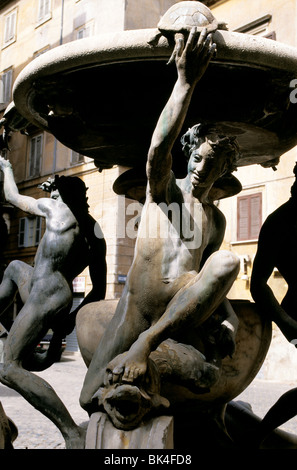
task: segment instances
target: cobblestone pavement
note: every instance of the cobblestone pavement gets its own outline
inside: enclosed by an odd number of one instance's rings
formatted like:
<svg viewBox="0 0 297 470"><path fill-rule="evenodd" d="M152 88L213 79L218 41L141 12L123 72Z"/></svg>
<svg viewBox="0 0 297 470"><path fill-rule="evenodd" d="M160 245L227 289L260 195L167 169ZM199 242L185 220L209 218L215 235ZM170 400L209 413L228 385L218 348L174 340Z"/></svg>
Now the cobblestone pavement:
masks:
<svg viewBox="0 0 297 470"><path fill-rule="evenodd" d="M28 403L21 395L5 386L0 383L0 400L5 411L8 417L13 420L18 429L18 436L14 443L14 449L65 449L64 440L60 432L53 423ZM52 386L67 408L76 423L80 424L88 420L88 414L79 406L79 397L85 375L87 369L80 354L79 353L69 354L64 353L60 362L55 363L48 369L42 372L36 374L42 377Z"/></svg>
<svg viewBox="0 0 297 470"><path fill-rule="evenodd" d="M65 449L64 441L61 434L55 425L34 408L22 397L16 392L0 384L0 400L6 413L14 422L18 428L18 436L14 443L14 449ZM79 406L79 397L86 371L86 367L80 354L75 353L71 355L63 355L61 361L56 363L47 370L38 374L46 380L55 390L66 406L76 423L80 424L87 421L88 417L84 410ZM294 383L281 383L257 379L255 379L249 387L240 395L234 400L242 400L250 403L255 414L262 418L268 410L284 392L296 386ZM285 430L297 434L297 416L281 427Z"/></svg>
<svg viewBox="0 0 297 470"><path fill-rule="evenodd" d="M272 405L278 400L283 393L297 386L295 383L291 383L287 382L283 383L273 381L257 379L257 377L242 394L235 398L235 401L241 400L251 404L254 413L262 419ZM297 435L297 416L278 428Z"/></svg>

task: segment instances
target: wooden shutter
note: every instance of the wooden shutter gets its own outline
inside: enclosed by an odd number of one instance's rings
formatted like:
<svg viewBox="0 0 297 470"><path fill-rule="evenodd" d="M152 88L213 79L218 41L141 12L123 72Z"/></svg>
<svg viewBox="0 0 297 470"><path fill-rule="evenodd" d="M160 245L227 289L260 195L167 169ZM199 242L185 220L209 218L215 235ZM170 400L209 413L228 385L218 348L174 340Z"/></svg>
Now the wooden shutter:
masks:
<svg viewBox="0 0 297 470"><path fill-rule="evenodd" d="M8 103L11 99L12 78L12 70L7 70L9 71L4 72L1 78L1 82L0 101L2 103Z"/></svg>
<svg viewBox="0 0 297 470"><path fill-rule="evenodd" d="M40 172L41 161L42 153L42 135L38 135L38 136L32 138L31 141L30 151L29 172L29 176L31 177L38 176Z"/></svg>
<svg viewBox="0 0 297 470"><path fill-rule="evenodd" d="M51 5L50 4L50 0L39 0L39 1L38 20L40 21L50 16Z"/></svg>
<svg viewBox="0 0 297 470"><path fill-rule="evenodd" d="M44 0L44 15L45 17L50 15L50 0Z"/></svg>
<svg viewBox="0 0 297 470"><path fill-rule="evenodd" d="M35 226L35 245L38 245L41 239L41 235L42 219L41 217L36 217Z"/></svg>
<svg viewBox="0 0 297 470"><path fill-rule="evenodd" d="M25 246L30 247L30 246L34 246L35 230L35 218L30 218L29 220L28 218L27 235L27 242Z"/></svg>
<svg viewBox="0 0 297 470"><path fill-rule="evenodd" d="M262 218L262 201L261 194L256 194L250 197L250 229L249 238L252 239L256 239L258 238L261 226Z"/></svg>
<svg viewBox="0 0 297 470"><path fill-rule="evenodd" d="M25 247L26 245L26 237L27 223L28 221L26 217L24 217L19 219L19 227L18 242L18 246L21 247Z"/></svg>
<svg viewBox="0 0 297 470"><path fill-rule="evenodd" d="M262 195L263 194L259 193L249 195L240 197L237 198L237 241L250 240L257 239L261 228L262 222Z"/></svg>
<svg viewBox="0 0 297 470"><path fill-rule="evenodd" d="M237 240L244 240L248 239L249 231L249 201L248 197L239 197L237 203Z"/></svg>
<svg viewBox="0 0 297 470"><path fill-rule="evenodd" d="M15 38L16 15L16 11L14 11L6 17L5 23L4 44L12 42Z"/></svg>

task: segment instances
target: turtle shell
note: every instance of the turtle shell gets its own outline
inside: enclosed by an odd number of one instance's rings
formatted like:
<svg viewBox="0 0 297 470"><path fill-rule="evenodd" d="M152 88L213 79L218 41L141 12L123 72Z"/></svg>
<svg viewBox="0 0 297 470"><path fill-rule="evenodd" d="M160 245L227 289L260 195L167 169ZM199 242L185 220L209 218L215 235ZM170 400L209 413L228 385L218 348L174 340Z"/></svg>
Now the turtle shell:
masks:
<svg viewBox="0 0 297 470"><path fill-rule="evenodd" d="M189 32L193 27L197 27L198 31L200 31L206 27L208 32L212 32L218 28L218 23L212 14L209 8L200 2L196 1L182 1L170 7L161 19L158 25L158 29L164 34L168 33Z"/></svg>

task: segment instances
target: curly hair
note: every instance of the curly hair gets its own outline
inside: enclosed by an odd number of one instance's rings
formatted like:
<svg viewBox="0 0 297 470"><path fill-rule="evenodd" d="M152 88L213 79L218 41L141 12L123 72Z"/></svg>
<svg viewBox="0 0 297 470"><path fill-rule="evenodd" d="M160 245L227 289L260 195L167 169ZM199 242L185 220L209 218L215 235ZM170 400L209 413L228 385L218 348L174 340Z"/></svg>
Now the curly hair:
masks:
<svg viewBox="0 0 297 470"><path fill-rule="evenodd" d="M82 204L83 202L87 203L87 199L86 194L88 189L83 181L78 177L66 176L62 176L56 175L53 184L54 187L58 189L62 199L67 205L71 205L74 203L78 203Z"/></svg>
<svg viewBox="0 0 297 470"><path fill-rule="evenodd" d="M42 190L47 192L51 192L57 189L58 190L63 201L70 209L78 220L80 220L82 216L88 212L89 207L88 202L88 198L86 194L88 189L83 181L78 177L67 176L63 176L55 175L55 178L50 177L45 182L38 186Z"/></svg>
<svg viewBox="0 0 297 470"><path fill-rule="evenodd" d="M201 123L196 125L189 129L181 138L182 150L187 159L189 159L193 151L199 146L207 140L207 135L212 134L216 134L219 138L214 142L208 140L208 142L213 149L222 149L226 156L226 164L227 170L225 171L231 172L236 169L236 163L240 155L239 148L238 144L235 137L220 135L216 128L210 124Z"/></svg>

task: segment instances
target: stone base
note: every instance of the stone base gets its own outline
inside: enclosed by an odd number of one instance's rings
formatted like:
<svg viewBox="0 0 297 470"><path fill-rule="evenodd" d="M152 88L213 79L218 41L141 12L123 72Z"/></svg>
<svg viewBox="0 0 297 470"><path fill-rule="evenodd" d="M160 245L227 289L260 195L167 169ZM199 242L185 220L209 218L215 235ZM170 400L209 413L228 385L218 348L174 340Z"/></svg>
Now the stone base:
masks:
<svg viewBox="0 0 297 470"><path fill-rule="evenodd" d="M85 449L173 449L173 418L169 416L162 416L154 418L134 430L126 431L115 428L105 413L97 412L91 416L87 431Z"/></svg>
<svg viewBox="0 0 297 470"><path fill-rule="evenodd" d="M18 432L17 428L13 422L8 418L4 410L1 401L0 403L0 449L13 449L13 442L16 438L18 434Z"/></svg>

